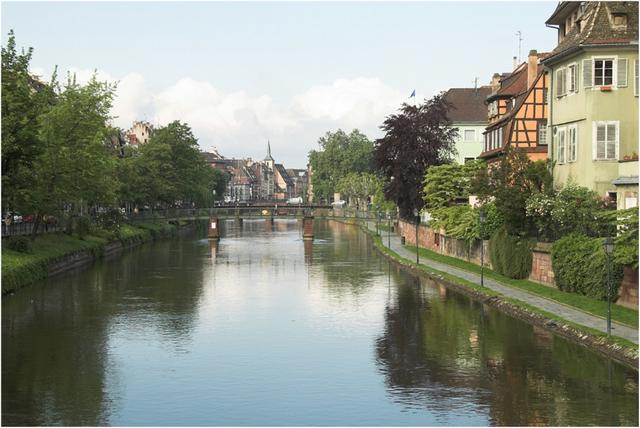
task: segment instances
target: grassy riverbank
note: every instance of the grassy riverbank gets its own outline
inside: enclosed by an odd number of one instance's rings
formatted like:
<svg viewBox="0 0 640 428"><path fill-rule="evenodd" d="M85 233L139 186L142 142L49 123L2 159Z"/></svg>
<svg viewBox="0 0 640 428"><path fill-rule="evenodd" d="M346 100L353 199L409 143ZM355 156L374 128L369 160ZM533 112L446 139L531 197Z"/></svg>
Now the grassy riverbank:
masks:
<svg viewBox="0 0 640 428"><path fill-rule="evenodd" d="M379 251L403 265L409 267L413 270L419 270L429 275L443 280L451 284L463 287L477 297L482 297L489 300L496 299L505 303L525 314L530 314L532 318L548 320L556 323L556 332L564 331L567 335L575 339L589 336L589 345L611 355L611 351L615 352L621 349L623 358L618 359L628 364L630 360L638 360L638 345L623 338L614 336L609 337L603 332L581 325L574 323L556 315L545 311L515 299L508 298L497 292L461 278L451 274L422 265L417 266L414 260L406 259L387 247L382 241L381 237L363 227L362 229L373 237L374 244ZM636 364L631 364L635 368Z"/></svg>
<svg viewBox="0 0 640 428"><path fill-rule="evenodd" d="M540 284L527 280L522 280L512 279L497 273L485 267L484 272L485 277L493 279L501 283L512 287L521 289L533 294L543 297L600 317L606 316L607 310L607 302L598 300L585 296L573 293L564 292L556 288ZM463 260L448 256L443 255L427 249L421 248L419 250L420 257L426 258L480 275L481 270L480 266ZM636 328L638 328L638 311L613 304L612 307L612 319L620 323ZM405 246L406 249L415 253L415 247L409 246Z"/></svg>
<svg viewBox="0 0 640 428"><path fill-rule="evenodd" d="M105 246L113 242L120 241L124 246L133 242L142 242L149 241L163 235L172 233L178 226L165 222L151 222L147 223L139 223L134 226L129 224L122 225L120 231L116 234L98 229L93 230L81 238L75 235L56 233L40 235L32 242L30 252L19 252L8 248L8 239L2 239L2 293L4 294L36 281L47 277L49 266L63 258L84 251L88 251L96 258L100 257L103 253Z"/></svg>

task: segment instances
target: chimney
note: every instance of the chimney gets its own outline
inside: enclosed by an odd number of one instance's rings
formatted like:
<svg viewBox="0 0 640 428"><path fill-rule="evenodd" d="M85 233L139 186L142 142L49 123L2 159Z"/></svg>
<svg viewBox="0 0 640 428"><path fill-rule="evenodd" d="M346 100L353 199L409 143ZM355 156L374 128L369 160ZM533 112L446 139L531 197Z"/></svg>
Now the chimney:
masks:
<svg viewBox="0 0 640 428"><path fill-rule="evenodd" d="M516 69L518 65L517 58L516 56L513 56L513 70L515 70Z"/></svg>
<svg viewBox="0 0 640 428"><path fill-rule="evenodd" d="M528 81L527 88L531 88L535 81L537 77L538 71L538 56L536 50L530 50L528 57L527 72L528 77Z"/></svg>
<svg viewBox="0 0 640 428"><path fill-rule="evenodd" d="M494 93L498 91L500 87L500 74L498 73L494 73L494 74L492 77L490 85L492 90L492 93Z"/></svg>

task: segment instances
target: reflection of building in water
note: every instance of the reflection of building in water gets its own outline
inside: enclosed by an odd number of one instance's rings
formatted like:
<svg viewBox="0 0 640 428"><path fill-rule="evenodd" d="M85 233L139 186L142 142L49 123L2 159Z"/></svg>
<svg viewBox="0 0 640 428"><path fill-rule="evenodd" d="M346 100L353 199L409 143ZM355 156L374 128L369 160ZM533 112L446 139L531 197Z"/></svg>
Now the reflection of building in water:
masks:
<svg viewBox="0 0 640 428"><path fill-rule="evenodd" d="M208 240L209 244L209 250L210 248L209 258L215 261L218 251L219 246L218 245L219 240L214 240L210 239Z"/></svg>
<svg viewBox="0 0 640 428"><path fill-rule="evenodd" d="M313 251L313 241L311 240L303 240L304 245L304 249L305 263L310 265L311 263L312 265Z"/></svg>

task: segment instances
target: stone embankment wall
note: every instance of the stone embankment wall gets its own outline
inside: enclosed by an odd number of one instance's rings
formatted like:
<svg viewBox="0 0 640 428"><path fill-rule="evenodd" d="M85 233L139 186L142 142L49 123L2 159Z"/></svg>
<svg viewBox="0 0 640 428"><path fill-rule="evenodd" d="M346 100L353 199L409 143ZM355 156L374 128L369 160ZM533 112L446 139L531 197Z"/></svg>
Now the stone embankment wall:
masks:
<svg viewBox="0 0 640 428"><path fill-rule="evenodd" d="M418 242L420 246L447 256L454 257L479 265L481 260L480 241L476 241L470 246L464 241L448 237L439 231L434 230L421 224L418 230ZM552 243L537 243L533 251L532 270L528 279L541 284L555 287L555 280L550 253ZM638 270L630 267L625 267L623 280L619 290L619 294L616 304L638 310ZM404 236L406 245L415 246L415 239L416 233L415 224L399 221L398 227L400 236ZM484 260L485 266L491 267L489 252L489 240L482 242L484 246Z"/></svg>

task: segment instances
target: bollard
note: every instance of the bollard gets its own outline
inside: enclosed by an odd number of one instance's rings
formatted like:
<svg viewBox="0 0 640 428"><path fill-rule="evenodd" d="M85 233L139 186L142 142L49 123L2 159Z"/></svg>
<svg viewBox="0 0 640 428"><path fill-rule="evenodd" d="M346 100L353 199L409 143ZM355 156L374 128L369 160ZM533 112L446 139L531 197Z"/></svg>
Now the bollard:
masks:
<svg viewBox="0 0 640 428"><path fill-rule="evenodd" d="M314 236L313 231L313 216L307 215L303 218L303 240L313 240Z"/></svg>
<svg viewBox="0 0 640 428"><path fill-rule="evenodd" d="M218 240L220 239L219 221L218 218L211 217L209 221L208 236L209 239Z"/></svg>

